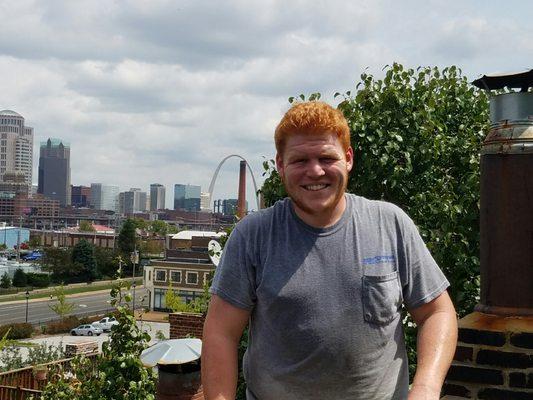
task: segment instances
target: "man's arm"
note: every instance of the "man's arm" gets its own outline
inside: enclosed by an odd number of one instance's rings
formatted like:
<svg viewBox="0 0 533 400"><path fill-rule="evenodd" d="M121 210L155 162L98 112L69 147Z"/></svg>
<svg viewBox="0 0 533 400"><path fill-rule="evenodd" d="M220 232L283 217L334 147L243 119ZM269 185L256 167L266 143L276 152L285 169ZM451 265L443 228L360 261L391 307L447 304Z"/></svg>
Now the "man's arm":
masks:
<svg viewBox="0 0 533 400"><path fill-rule="evenodd" d="M236 393L238 362L238 346L243 331L249 320L250 312L232 305L215 295L212 295L203 331L202 356L202 381L205 400L234 400Z"/></svg>
<svg viewBox="0 0 533 400"><path fill-rule="evenodd" d="M438 400L445 377L454 355L457 341L457 320L455 310L447 292L445 291L432 301L409 311L418 327L417 346L417 368L408 400Z"/></svg>

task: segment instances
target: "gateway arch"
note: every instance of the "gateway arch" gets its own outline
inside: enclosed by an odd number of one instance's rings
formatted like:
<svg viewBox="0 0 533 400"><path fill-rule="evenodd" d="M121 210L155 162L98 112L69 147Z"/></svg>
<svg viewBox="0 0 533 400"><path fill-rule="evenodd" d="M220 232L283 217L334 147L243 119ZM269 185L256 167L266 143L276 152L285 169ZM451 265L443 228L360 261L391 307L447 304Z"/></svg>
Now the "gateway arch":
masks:
<svg viewBox="0 0 533 400"><path fill-rule="evenodd" d="M245 162L252 178L253 186L254 184L255 195L257 206L257 210L261 209L260 208L260 203L258 193L257 195L258 190L255 178L252 170L248 162L241 156L236 154L232 154L224 158L218 165L211 180L209 187L209 204L211 205L212 201L212 197L214 186L220 170L223 164L229 159L235 157Z"/></svg>

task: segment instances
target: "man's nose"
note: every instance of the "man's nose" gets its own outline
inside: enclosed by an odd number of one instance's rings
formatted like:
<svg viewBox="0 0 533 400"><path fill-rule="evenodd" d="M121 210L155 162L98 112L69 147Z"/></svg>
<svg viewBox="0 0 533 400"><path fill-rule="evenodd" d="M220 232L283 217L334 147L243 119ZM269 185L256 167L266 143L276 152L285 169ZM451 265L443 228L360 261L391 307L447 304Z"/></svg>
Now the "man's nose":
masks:
<svg viewBox="0 0 533 400"><path fill-rule="evenodd" d="M308 176L315 177L319 177L325 175L325 171L322 165L319 160L310 160L308 163L307 168L307 172Z"/></svg>

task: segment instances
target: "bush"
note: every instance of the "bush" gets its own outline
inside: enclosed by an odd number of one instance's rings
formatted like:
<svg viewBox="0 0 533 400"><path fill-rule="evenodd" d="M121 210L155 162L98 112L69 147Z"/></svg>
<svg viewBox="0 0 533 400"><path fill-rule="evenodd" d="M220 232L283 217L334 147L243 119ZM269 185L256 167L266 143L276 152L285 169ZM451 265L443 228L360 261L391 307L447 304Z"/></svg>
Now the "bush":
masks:
<svg viewBox="0 0 533 400"><path fill-rule="evenodd" d="M42 333L51 334L66 333L81 324L81 321L75 316L69 316L60 321L53 321L46 324Z"/></svg>
<svg viewBox="0 0 533 400"><path fill-rule="evenodd" d="M34 330L31 324L27 323L14 323L0 326L0 337L2 337L9 331L7 338L12 340L28 338L32 336Z"/></svg>
<svg viewBox="0 0 533 400"><path fill-rule="evenodd" d="M48 274L40 273L26 273L28 284L29 285L40 288L48 287L50 284L50 277Z"/></svg>
<svg viewBox="0 0 533 400"><path fill-rule="evenodd" d="M7 273L4 273L1 278L0 281L0 287L6 289L10 287L11 285L11 280Z"/></svg>
<svg viewBox="0 0 533 400"><path fill-rule="evenodd" d="M14 287L23 287L27 285L27 276L25 272L20 268L19 268L15 271L12 283Z"/></svg>

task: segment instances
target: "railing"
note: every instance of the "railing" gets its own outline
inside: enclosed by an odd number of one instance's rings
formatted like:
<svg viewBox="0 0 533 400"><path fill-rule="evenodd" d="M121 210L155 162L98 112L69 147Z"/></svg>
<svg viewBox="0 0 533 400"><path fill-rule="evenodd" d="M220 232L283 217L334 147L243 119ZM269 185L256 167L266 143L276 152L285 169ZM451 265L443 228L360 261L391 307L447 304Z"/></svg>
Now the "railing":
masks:
<svg viewBox="0 0 533 400"><path fill-rule="evenodd" d="M38 380L34 371L34 366L30 366L10 371L0 373L0 400L24 400L28 399L32 396L38 397L48 382L54 379L54 377L48 377ZM71 368L71 363L74 358L69 358L42 364L46 368L48 373L56 367L60 367L65 372L69 372ZM96 360L97 353L93 353L84 355L93 361Z"/></svg>

